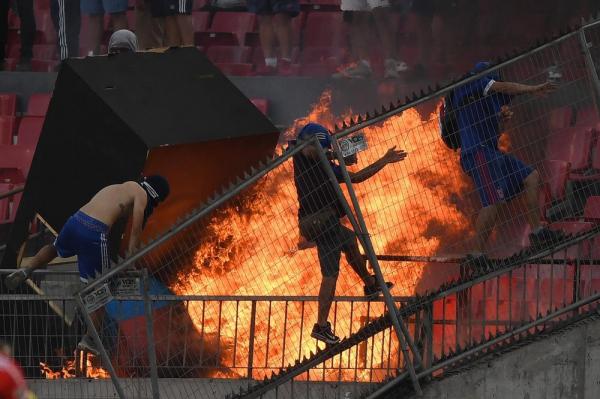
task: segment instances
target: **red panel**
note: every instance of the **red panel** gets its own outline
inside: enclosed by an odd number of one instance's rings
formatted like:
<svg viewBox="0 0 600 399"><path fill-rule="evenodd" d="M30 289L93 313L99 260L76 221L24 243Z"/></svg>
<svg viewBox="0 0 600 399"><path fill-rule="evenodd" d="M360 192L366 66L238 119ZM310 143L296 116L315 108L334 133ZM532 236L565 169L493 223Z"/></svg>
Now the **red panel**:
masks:
<svg viewBox="0 0 600 399"><path fill-rule="evenodd" d="M46 115L51 98L51 93L33 93L29 98L26 115L29 116L42 116L42 117Z"/></svg>
<svg viewBox="0 0 600 399"><path fill-rule="evenodd" d="M44 117L31 116L27 116L22 119L19 126L17 137L17 144L31 149L35 150L43 125L44 121Z"/></svg>
<svg viewBox="0 0 600 399"><path fill-rule="evenodd" d="M600 196L592 196L587 199L584 210L584 217L586 221L596 222L596 223L600 221Z"/></svg>
<svg viewBox="0 0 600 399"><path fill-rule="evenodd" d="M552 130L559 130L570 126L574 116L574 113L572 107L560 107L552 110L549 117L549 128Z"/></svg>
<svg viewBox="0 0 600 399"><path fill-rule="evenodd" d="M12 93L5 93L0 95L0 115L14 116L16 111L16 94Z"/></svg>
<svg viewBox="0 0 600 399"><path fill-rule="evenodd" d="M196 32L202 32L207 30L209 25L210 16L210 12L198 12L194 11L193 13L192 11L192 21L193 31Z"/></svg>
<svg viewBox="0 0 600 399"><path fill-rule="evenodd" d="M254 98L249 100L265 115L269 114L268 113L268 108L269 104L267 99L259 98Z"/></svg>
<svg viewBox="0 0 600 399"><path fill-rule="evenodd" d="M15 127L15 117L11 116L0 116L0 145L8 145L12 144Z"/></svg>
<svg viewBox="0 0 600 399"><path fill-rule="evenodd" d="M17 184L23 183L28 173L33 155L33 150L24 146L14 145L7 145L3 146L0 146L0 180Z"/></svg>

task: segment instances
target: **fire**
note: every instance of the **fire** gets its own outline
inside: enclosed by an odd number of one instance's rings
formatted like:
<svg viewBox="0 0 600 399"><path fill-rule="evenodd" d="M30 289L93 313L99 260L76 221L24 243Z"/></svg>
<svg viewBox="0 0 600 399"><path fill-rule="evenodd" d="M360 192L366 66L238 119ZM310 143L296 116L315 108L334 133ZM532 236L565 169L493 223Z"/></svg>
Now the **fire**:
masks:
<svg viewBox="0 0 600 399"><path fill-rule="evenodd" d="M65 379L76 378L105 379L110 377L109 372L101 367L97 366L96 358L91 354L86 354L85 359L83 352L76 352L72 360L66 360L61 370L57 371L53 371L46 363L40 361L40 367L42 375L47 379Z"/></svg>
<svg viewBox="0 0 600 399"><path fill-rule="evenodd" d="M240 200L214 215L196 252L193 267L179 272L178 281L170 287L180 295L317 295L320 279L317 254L314 248L302 250L306 245L299 235L297 225L297 202L291 162L270 173ZM416 109L409 109L378 125L364 129L370 149L359 154L361 168L379 158L393 145L409 153L406 161L388 166L367 182L355 186L377 254L433 255L444 249L444 238L461 236L464 242L469 221L453 200L467 189L466 178L459 171L458 155L446 148L439 137L436 110L423 121ZM276 302L263 304L257 303L253 378L260 378L315 351L316 342L309 337L317 312L315 302L293 303ZM223 308L223 312L206 312L201 301L191 301L188 312L197 329L210 334L219 332L223 347L237 343L235 358L232 350L222 353L220 363L225 366L248 364L251 309L247 306ZM388 358L392 368L397 362L397 344L389 345L390 331L366 348L349 351L327 363L328 372L321 371L318 378L366 381L385 377L371 369L385 366ZM336 310L336 334L346 337L366 323L367 311L372 319L384 313L383 303L378 303L356 303L351 311L349 303L338 303ZM423 264L381 263L386 278L395 282L394 295L412 295L423 274ZM331 92L325 92L306 118L298 121L284 134L284 139L292 139L297 128L307 121L316 121L332 129L335 118L330 112ZM336 295L362 295L362 283L342 259ZM268 352L255 349L266 345ZM345 366L357 364L358 370ZM220 371L213 376L226 377ZM288 335L282 335L284 324Z"/></svg>

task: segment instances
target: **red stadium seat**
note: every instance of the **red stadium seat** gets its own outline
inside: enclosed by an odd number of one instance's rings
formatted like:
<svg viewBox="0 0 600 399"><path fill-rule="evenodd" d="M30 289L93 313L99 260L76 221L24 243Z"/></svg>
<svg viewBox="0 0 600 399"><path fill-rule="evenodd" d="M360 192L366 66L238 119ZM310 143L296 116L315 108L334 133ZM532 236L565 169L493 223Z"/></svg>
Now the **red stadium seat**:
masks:
<svg viewBox="0 0 600 399"><path fill-rule="evenodd" d="M38 9L47 10L51 9L50 8L50 1L52 0L36 0L34 3L34 7Z"/></svg>
<svg viewBox="0 0 600 399"><path fill-rule="evenodd" d="M247 32L253 32L256 24L256 18L255 14L244 12L217 12L214 16L210 27L207 32L195 32L196 44L207 46L216 45L238 45L244 43L244 38Z"/></svg>
<svg viewBox="0 0 600 399"><path fill-rule="evenodd" d="M546 150L546 159L553 159L566 161L571 163L571 171L576 172L590 168L590 158L593 135L593 129L588 127L569 127L552 133L548 139Z"/></svg>
<svg viewBox="0 0 600 399"><path fill-rule="evenodd" d="M570 166L569 162L560 160L545 160L538 169L540 173L542 180L547 186L551 200L562 200L565 196L565 190L570 171Z"/></svg>
<svg viewBox="0 0 600 399"><path fill-rule="evenodd" d="M599 121L598 115L595 107L585 107L577 110L575 120L576 124L581 125L593 125Z"/></svg>
<svg viewBox="0 0 600 399"><path fill-rule="evenodd" d="M249 100L265 115L268 115L268 106L269 104L267 99L259 98L254 98Z"/></svg>
<svg viewBox="0 0 600 399"><path fill-rule="evenodd" d="M548 121L549 127L551 131L557 130L573 126L573 123L575 115L572 107L562 107L560 108L553 109L550 113Z"/></svg>
<svg viewBox="0 0 600 399"><path fill-rule="evenodd" d="M214 63L250 63L251 48L244 46L211 46L206 53L207 57Z"/></svg>
<svg viewBox="0 0 600 399"><path fill-rule="evenodd" d="M0 145L9 145L13 143L13 139L15 127L15 117L11 116L0 116Z"/></svg>
<svg viewBox="0 0 600 399"><path fill-rule="evenodd" d="M249 63L217 63L215 64L224 74L234 76L252 76L253 74L252 69L253 65Z"/></svg>
<svg viewBox="0 0 600 399"><path fill-rule="evenodd" d="M7 145L3 146L0 146L0 181L16 184L21 184L25 181L30 168L34 152L33 149L18 145Z"/></svg>
<svg viewBox="0 0 600 399"><path fill-rule="evenodd" d="M207 30L209 25L210 17L210 12L202 12L192 11L192 24L194 32L203 32Z"/></svg>
<svg viewBox="0 0 600 399"><path fill-rule="evenodd" d="M304 32L304 47L345 47L346 43L346 31L341 12L319 12L317 13L310 13L307 18L306 25Z"/></svg>
<svg viewBox="0 0 600 399"><path fill-rule="evenodd" d="M29 116L25 116L21 121L18 130L17 138L16 143L21 146L35 150L39 137L41 133L44 121L44 117Z"/></svg>
<svg viewBox="0 0 600 399"><path fill-rule="evenodd" d="M16 94L10 93L2 93L0 96L0 115L10 116L14 116L16 111Z"/></svg>
<svg viewBox="0 0 600 399"><path fill-rule="evenodd" d="M29 98L26 115L29 116L38 116L43 117L46 115L51 98L52 95L49 93L33 93Z"/></svg>
<svg viewBox="0 0 600 399"><path fill-rule="evenodd" d="M584 219L587 221L596 223L600 222L600 196L592 196L587 198L584 210Z"/></svg>
<svg viewBox="0 0 600 399"><path fill-rule="evenodd" d="M193 2L192 9L195 10L199 10L203 8L207 5L208 1L209 0L194 0Z"/></svg>

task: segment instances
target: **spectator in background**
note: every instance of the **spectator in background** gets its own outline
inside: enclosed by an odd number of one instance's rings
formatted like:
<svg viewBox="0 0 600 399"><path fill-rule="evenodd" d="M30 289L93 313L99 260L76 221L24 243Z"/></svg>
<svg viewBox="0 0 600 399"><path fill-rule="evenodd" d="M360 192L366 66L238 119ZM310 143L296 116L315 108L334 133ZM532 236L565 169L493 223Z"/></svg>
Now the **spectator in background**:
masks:
<svg viewBox="0 0 600 399"><path fill-rule="evenodd" d="M126 13L128 6L128 0L81 0L81 12L89 16L89 30L91 55L99 55L102 39L104 32L104 14L107 13L110 15L110 19L113 31L124 29L128 28ZM72 0L64 0L65 2Z"/></svg>
<svg viewBox="0 0 600 399"><path fill-rule="evenodd" d="M334 74L333 78L366 78L371 77L372 73L369 50L374 46L370 42L370 20L372 15L376 25L384 55L384 78L399 78L399 73L408 70L408 66L405 62L398 60L397 51L397 25L394 21L395 13L390 10L390 0L341 0L341 8L345 13L345 18L350 22L350 33L351 45L358 62Z"/></svg>
<svg viewBox="0 0 600 399"><path fill-rule="evenodd" d="M36 26L33 8L33 0L16 0L17 10L20 21L20 37L21 43L20 56L20 60L16 67L16 71L31 71L31 60L33 56L32 50L36 32ZM5 2L9 0L1 0Z"/></svg>
<svg viewBox="0 0 600 399"><path fill-rule="evenodd" d="M8 19L9 1L0 1L0 71L5 70L5 60L6 56L5 52L8 34Z"/></svg>
<svg viewBox="0 0 600 399"><path fill-rule="evenodd" d="M138 43L136 35L132 32L124 29L125 30L119 30L113 33L109 39L108 50L108 54L117 54L125 52L134 52L138 51Z"/></svg>
<svg viewBox="0 0 600 399"><path fill-rule="evenodd" d="M150 0L136 0L135 13L135 29L139 45L139 49L144 50L163 47L164 43L163 39L164 35L164 17L152 17Z"/></svg>
<svg viewBox="0 0 600 399"><path fill-rule="evenodd" d="M191 16L192 4L192 0L151 0L151 9L153 18L164 18L164 45L169 47L190 46L194 46L194 35Z"/></svg>
<svg viewBox="0 0 600 399"><path fill-rule="evenodd" d="M79 39L81 24L81 7L80 0L52 0L51 5L51 14L54 26L57 33L57 43L60 61L73 57L79 56Z"/></svg>
<svg viewBox="0 0 600 399"><path fill-rule="evenodd" d="M248 0L247 3L248 10L256 14L258 18L260 42L265 60L265 71L259 71L265 74L275 74L278 70L280 74L285 75L291 74L292 52L292 32L291 19L297 16L300 10L298 0ZM280 56L279 62L275 50L275 40L279 45Z"/></svg>

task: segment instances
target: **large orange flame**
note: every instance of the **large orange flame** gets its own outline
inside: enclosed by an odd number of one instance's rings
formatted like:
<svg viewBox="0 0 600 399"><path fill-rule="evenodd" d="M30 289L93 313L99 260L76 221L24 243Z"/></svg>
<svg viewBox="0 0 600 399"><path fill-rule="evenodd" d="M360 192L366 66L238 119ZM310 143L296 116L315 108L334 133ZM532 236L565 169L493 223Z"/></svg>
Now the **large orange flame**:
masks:
<svg viewBox="0 0 600 399"><path fill-rule="evenodd" d="M110 377L108 371L96 365L96 359L93 355L88 353L84 358L84 352L77 352L72 360L66 360L65 363L61 369L57 371L53 371L46 363L40 361L40 368L43 376L47 379L68 379L78 377L96 379L104 379Z"/></svg>
<svg viewBox="0 0 600 399"><path fill-rule="evenodd" d="M214 216L195 255L195 267L179 274L177 283L171 287L178 295L317 295L321 278L315 249L303 250L297 227L297 203L291 167L280 167L269 174L244 198ZM396 145L409 153L407 160L387 167L368 182L355 187L377 252L399 254L405 252L431 256L441 249L443 235L464 234L468 221L451 200L449 192L462 193L467 186L461 174L436 165L452 162L458 166L458 155L444 147L440 139L436 111L424 121L416 110L410 109L364 131L370 148L359 156L365 165L379 158L389 147ZM315 350L316 341L308 339L316 314L315 303L284 305L275 303L257 312L255 345L268 342L268 352L254 350L253 365L265 365L253 372L253 378L259 378ZM249 307L232 308L221 317L204 311L202 302L190 302L189 315L199 331L219 333L224 347L237 342L235 359L232 350L222 354L221 365L244 364L248 361L251 311ZM363 350L349 351L334 359L320 378L328 379L361 380L379 379L385 376L372 371L385 364L398 364L397 346L388 344L390 337L383 337L382 342L369 344L369 356ZM385 276L396 282L395 295L412 295L423 273L422 264L405 264L384 265ZM349 335L366 322L367 307L355 305L351 310L349 303L339 303L336 312L339 319L335 329L340 336ZM287 139L292 138L297 127L309 120L333 128L334 116L330 113L331 93L326 91L306 118L298 121L283 135ZM354 273L346 272L343 265L337 288L337 294L361 295L362 283ZM370 317L382 315L384 309L381 303L373 303L368 310ZM421 203L424 199L435 207L429 209ZM343 365L357 365L359 370L348 369ZM408 194L418 193L419 198L408 198ZM285 336L281 336L284 324L287 328ZM278 367L272 359L282 359Z"/></svg>

